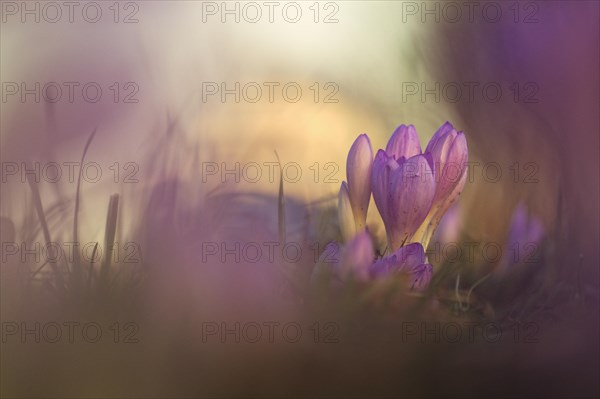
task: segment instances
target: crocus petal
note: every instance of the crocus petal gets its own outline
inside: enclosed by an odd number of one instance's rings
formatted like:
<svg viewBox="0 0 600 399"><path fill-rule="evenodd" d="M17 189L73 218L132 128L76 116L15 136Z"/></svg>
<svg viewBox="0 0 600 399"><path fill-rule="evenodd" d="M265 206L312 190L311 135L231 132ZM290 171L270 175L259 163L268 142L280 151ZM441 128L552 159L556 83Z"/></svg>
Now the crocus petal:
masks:
<svg viewBox="0 0 600 399"><path fill-rule="evenodd" d="M412 267L424 263L426 259L425 252L423 247L420 243L416 242L404 246L395 251L392 255L395 257L396 261L395 267L399 270Z"/></svg>
<svg viewBox="0 0 600 399"><path fill-rule="evenodd" d="M518 243L524 245L527 243L532 243L537 244L542 240L545 231L541 222L537 217L529 214L526 206L524 203L520 202L514 210L510 225L508 241L511 246Z"/></svg>
<svg viewBox="0 0 600 399"><path fill-rule="evenodd" d="M444 137L450 132L454 130L455 130L452 124L448 121L446 121L435 133L430 140L425 151L426 152L430 152L432 147L436 146L439 139Z"/></svg>
<svg viewBox="0 0 600 399"><path fill-rule="evenodd" d="M527 239L529 243L533 243L538 244L543 239L545 232L544 228L540 220L532 216L529 222Z"/></svg>
<svg viewBox="0 0 600 399"><path fill-rule="evenodd" d="M411 243L400 248L390 255L379 260L374 263L371 268L371 274L375 277L384 277L407 270L412 270L412 268L424 263L426 258L423 246L419 243Z"/></svg>
<svg viewBox="0 0 600 399"><path fill-rule="evenodd" d="M433 219L436 227L439 222L443 216L452 205L457 200L461 193L465 185L467 178L467 167L462 172L460 179L456 182L452 189L441 201L434 205L435 209L433 210L435 214Z"/></svg>
<svg viewBox="0 0 600 399"><path fill-rule="evenodd" d="M433 267L429 264L421 264L406 270L409 275L408 283L411 290L419 291L423 291L427 289L430 283L432 277L433 271Z"/></svg>
<svg viewBox="0 0 600 399"><path fill-rule="evenodd" d="M387 206L390 228L390 245L393 250L400 248L405 241L410 239L417 229L423 222L431 207L435 192L436 186L431 167L425 155L417 155L405 161L391 175L391 188L388 194Z"/></svg>
<svg viewBox="0 0 600 399"><path fill-rule="evenodd" d="M449 209L441 219L435 236L436 240L442 243L451 243L456 242L460 235L462 227L462 217L461 210L456 202Z"/></svg>
<svg viewBox="0 0 600 399"><path fill-rule="evenodd" d="M379 150L374 160L372 172L372 188L375 204L381 216L387 231L388 231L390 218L388 211L388 194L391 188L390 174L399 167L398 163L393 159L387 155L386 151Z"/></svg>
<svg viewBox="0 0 600 399"><path fill-rule="evenodd" d="M350 200L348 192L348 187L346 181L342 182L338 196L338 218L340 229L341 234L344 242L348 242L352 238L356 232L356 227Z"/></svg>
<svg viewBox="0 0 600 399"><path fill-rule="evenodd" d="M346 169L348 185L348 190L356 225L358 231L362 229L366 226L366 218L371 192L371 179L373 159L373 153L370 141L366 134L361 134L354 142L349 152L347 160Z"/></svg>
<svg viewBox="0 0 600 399"><path fill-rule="evenodd" d="M430 241L447 210L453 205L460 195L466 182L467 174L467 169L465 169L461 178L452 191L443 201L433 205L431 210L423 223L416 232L415 236L424 246L428 246Z"/></svg>
<svg viewBox="0 0 600 399"><path fill-rule="evenodd" d="M327 278L339 279L339 270L341 263L341 247L339 243L334 242L330 242L325 248L314 268L310 279L311 285L315 285L322 279L329 279Z"/></svg>
<svg viewBox="0 0 600 399"><path fill-rule="evenodd" d="M440 127L428 145L425 152L427 154L431 154L434 166L434 172L437 184L434 205L442 203L460 181L464 171L467 167L466 163L468 159L468 150L466 140L464 134L453 129L451 124L447 123Z"/></svg>
<svg viewBox="0 0 600 399"><path fill-rule="evenodd" d="M442 162L441 174L437 180L438 184L436 190L436 196L434 201L441 201L451 193L459 183L467 167L468 153L466 139L463 133L459 132L455 137L447 153L444 161L439 160Z"/></svg>
<svg viewBox="0 0 600 399"><path fill-rule="evenodd" d="M342 280L355 279L361 281L367 281L370 277L370 269L375 257L372 241L367 231L365 230L356 235L347 245L343 252L340 273Z"/></svg>
<svg viewBox="0 0 600 399"><path fill-rule="evenodd" d="M429 241L434 233L443 215L456 200L462 191L466 182L468 153L466 138L462 132L458 132L447 122L436 133L426 148L425 155L431 156L433 161L433 167L436 183L436 191L430 213L417 232L417 237L424 245L428 245Z"/></svg>
<svg viewBox="0 0 600 399"><path fill-rule="evenodd" d="M400 159L401 157L408 158L416 155L421 154L420 142L415 127L412 125L400 125L394 132L388 142L386 148L386 153L391 157L395 159Z"/></svg>

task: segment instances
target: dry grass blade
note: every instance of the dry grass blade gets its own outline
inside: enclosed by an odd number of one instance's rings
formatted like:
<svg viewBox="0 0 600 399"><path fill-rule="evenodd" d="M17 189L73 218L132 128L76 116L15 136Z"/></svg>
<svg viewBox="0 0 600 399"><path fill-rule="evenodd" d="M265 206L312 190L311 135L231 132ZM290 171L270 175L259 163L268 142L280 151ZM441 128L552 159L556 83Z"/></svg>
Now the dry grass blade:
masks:
<svg viewBox="0 0 600 399"><path fill-rule="evenodd" d="M97 251L98 245L98 243L96 243L93 250L92 255L90 262L89 275L88 274L87 289L88 294L91 290L92 277L94 276L94 263Z"/></svg>
<svg viewBox="0 0 600 399"><path fill-rule="evenodd" d="M48 225L46 219L37 183L34 178L31 177L31 173L27 173L26 178L33 194L33 201L40 223L46 244L50 245L52 241ZM53 270L55 276L57 287L60 290L64 289L64 282L63 277L55 261L49 263ZM28 165L28 170L32 169L31 165Z"/></svg>
<svg viewBox="0 0 600 399"><path fill-rule="evenodd" d="M111 264L112 253L113 251L117 225L117 219L119 204L119 194L114 194L110 197L108 209L105 232L105 237L104 241L105 245L105 254L100 273L100 281L105 287L108 281L108 275Z"/></svg>
<svg viewBox="0 0 600 399"><path fill-rule="evenodd" d="M73 239L75 243L78 243L78 220L80 204L80 192L82 175L83 171L83 167L80 167L77 183L76 192L74 216L73 235ZM72 254L73 262L73 281L77 287L81 281L82 274L80 264L79 253L74 249ZM82 166L84 165L85 157L92 141L96 133L96 129L94 129L91 134L86 143L81 157L80 164Z"/></svg>
<svg viewBox="0 0 600 399"><path fill-rule="evenodd" d="M278 199L278 217L279 235L280 243L285 244L286 242L286 232L285 209L285 201L283 185L283 172L280 160L278 155L276 151L275 152L280 171L280 177Z"/></svg>

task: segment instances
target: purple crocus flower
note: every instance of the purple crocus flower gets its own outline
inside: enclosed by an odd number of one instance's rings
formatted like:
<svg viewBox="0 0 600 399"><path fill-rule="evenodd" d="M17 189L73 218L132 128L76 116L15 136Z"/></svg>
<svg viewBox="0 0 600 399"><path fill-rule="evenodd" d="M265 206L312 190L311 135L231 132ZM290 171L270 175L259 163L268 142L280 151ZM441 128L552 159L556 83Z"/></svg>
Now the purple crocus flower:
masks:
<svg viewBox="0 0 600 399"><path fill-rule="evenodd" d="M354 142L348 154L346 167L347 181L347 189L357 231L363 230L366 226L366 217L371 195L371 178L373 159L373 153L370 141L366 134L361 134Z"/></svg>
<svg viewBox="0 0 600 399"><path fill-rule="evenodd" d="M311 279L314 284L320 276L327 275L333 288L340 288L346 282L351 280L365 283L375 279L390 278L397 276L408 276L408 289L422 291L428 287L432 276L432 266L427 263L423 247L418 243L409 244L400 248L388 256L376 260L371 238L366 230L357 234L343 249L336 243L331 243L327 245L314 270Z"/></svg>
<svg viewBox="0 0 600 399"><path fill-rule="evenodd" d="M385 226L389 244L392 250L398 249L406 242L410 242L414 233L424 221L430 210L435 193L435 182L432 169L432 161L430 156L418 154L407 158L400 154L399 158L393 159L400 153L389 154L385 151L379 150L374 161L372 177L372 186L374 199ZM405 138L392 137L396 143L403 141L411 142L409 129L398 130ZM408 150L409 146L394 145L388 146L395 150L399 149Z"/></svg>
<svg viewBox="0 0 600 399"><path fill-rule="evenodd" d="M535 261L535 256L539 250L540 245L544 238L545 234L544 228L540 220L534 216L529 215L526 207L523 203L519 203L512 216L508 234L507 246L499 265L495 272L501 274L508 272L512 265L520 263L531 263Z"/></svg>
<svg viewBox="0 0 600 399"><path fill-rule="evenodd" d="M463 132L457 132L450 122L445 122L437 131L428 143L425 153L432 157L436 186L435 195L431 209L425 221L415 236L426 246L440 221L446 212L456 200L462 191L466 182L467 172L468 150L466 139Z"/></svg>
<svg viewBox="0 0 600 399"><path fill-rule="evenodd" d="M415 127L411 125L400 125L394 132L388 142L385 150L378 150L374 160L369 138L364 133L356 139L349 152L347 162L347 182L342 183L338 198L338 215L342 236L347 245L333 256L332 248L328 246L314 271L328 270L338 283L351 279L362 281L398 274L408 274L410 289L423 290L429 285L432 275L432 267L427 261L424 250L441 218L461 192L466 180L467 145L463 132L457 132L448 121L436 131L423 154ZM389 255L376 260L371 238L366 230L366 218L371 192L386 229ZM327 257L335 259L335 264L326 261Z"/></svg>
<svg viewBox="0 0 600 399"><path fill-rule="evenodd" d="M371 275L375 278L387 277L398 274L404 274L409 276L408 282L411 290L423 291L427 288L431 280L433 269L431 265L427 263L426 256L423 247L420 243L413 243L404 246L393 252L392 254L377 261L371 266Z"/></svg>
<svg viewBox="0 0 600 399"><path fill-rule="evenodd" d="M521 202L516 208L512 216L508 242L512 244L519 242L530 242L537 243L542 240L544 233L544 229L540 220L533 216L529 216L526 206Z"/></svg>

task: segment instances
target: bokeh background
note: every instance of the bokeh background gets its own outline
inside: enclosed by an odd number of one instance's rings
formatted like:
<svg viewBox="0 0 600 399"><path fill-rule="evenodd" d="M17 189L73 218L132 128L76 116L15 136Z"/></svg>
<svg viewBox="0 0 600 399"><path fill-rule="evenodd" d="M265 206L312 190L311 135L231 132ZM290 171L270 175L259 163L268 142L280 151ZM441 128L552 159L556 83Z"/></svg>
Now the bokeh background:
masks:
<svg viewBox="0 0 600 399"><path fill-rule="evenodd" d="M135 397L328 396L498 396L593 397L598 395L599 188L599 5L596 1L474 2L472 10L460 2L353 1L298 3L303 15L297 23L286 22L281 10L290 2L280 2L269 23L267 7L258 2L263 17L256 23L247 2L151 1L98 3L103 15L96 24L84 20L80 2L70 23L66 11L56 23L47 2L26 2L40 14L22 14L26 3L2 1L0 153L3 168L0 210L3 243L45 243L33 188L21 176L22 162L57 163L79 162L90 135L96 131L84 157L101 165L102 179L78 185L64 176L56 183L41 180L36 186L53 240L73 242L73 213L78 209L78 240L84 243L105 241L109 196L119 194L116 242L133 242L141 248L143 262L112 265L110 292L57 292L47 287L54 277L51 266L9 257L1 263L2 322L88 320L107 326L115 320L140 323L138 344L62 344L2 342L1 391L4 397L70 396ZM334 209L348 150L358 134L368 133L375 149L383 147L398 124L415 124L423 145L447 119L467 135L470 162L477 163L458 204L457 221L447 241L507 242L514 210L520 205L543 226L544 236L536 262L505 277L489 279L474 292L476 312L459 312L444 299L460 273L463 290L505 265L480 259L451 265L432 262L439 276L437 293L415 308L413 296L403 296L390 307L363 308L317 300L307 294L307 281L315 261L311 245L339 239ZM377 335L396 330L387 322L419 320L496 320L540 323L543 336L538 344L411 345ZM300 321L306 331L315 320L329 320L361 328L342 329L339 344L236 344L201 341L202 322ZM307 255L291 269L277 262L222 261L218 257L202 262L203 243L278 242L279 173L271 180L265 162L285 164L299 164L301 179L284 182L287 239L301 244ZM30 89L37 82L78 82L73 103L67 100L67 92L55 103L9 91L24 82ZM207 82L229 87L255 81L265 90L257 103L206 95ZM258 182L224 177L219 172L238 163L263 165ZM89 82L97 82L104 90L98 102L84 101L80 87ZM303 88L298 102L285 101L280 88L291 81ZM498 165L503 176L486 175L482 169L488 164ZM369 223L374 232L381 228L372 203ZM271 103L263 82L279 82ZM240 10L239 23L233 14L222 15L223 7ZM205 174L209 163L220 167L218 174ZM20 166L17 175L7 174L8 164ZM118 102L110 87L118 82ZM314 98L314 83L320 88L318 102ZM123 177L132 170L135 182ZM114 163L121 174L114 180Z"/></svg>

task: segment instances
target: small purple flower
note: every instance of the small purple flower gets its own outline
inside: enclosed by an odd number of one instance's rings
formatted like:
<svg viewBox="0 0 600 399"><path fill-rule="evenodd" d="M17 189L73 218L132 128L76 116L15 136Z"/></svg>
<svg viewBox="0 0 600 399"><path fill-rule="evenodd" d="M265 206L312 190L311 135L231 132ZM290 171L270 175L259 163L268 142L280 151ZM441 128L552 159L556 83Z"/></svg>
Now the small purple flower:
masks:
<svg viewBox="0 0 600 399"><path fill-rule="evenodd" d="M328 276L333 287L341 287L345 282L352 281L368 282L375 279L390 278L401 276L408 276L408 289L422 291L428 287L432 276L432 266L427 262L423 247L418 243L409 244L400 248L390 255L380 259L376 260L371 239L367 231L360 232L343 248L336 243L328 244L319 259L311 277L311 281L314 285L321 276Z"/></svg>
<svg viewBox="0 0 600 399"><path fill-rule="evenodd" d="M371 273L374 277L387 276L401 271L409 267L417 266L425 261L425 254L422 245L418 243L414 243L403 246L389 255L374 262L371 268Z"/></svg>
<svg viewBox="0 0 600 399"><path fill-rule="evenodd" d="M371 267L371 275L375 278L380 278L400 274L408 275L409 288L420 291L426 290L431 280L433 267L427 262L423 247L420 243L413 243L400 248L390 255L375 262Z"/></svg>
<svg viewBox="0 0 600 399"><path fill-rule="evenodd" d="M348 191L350 201L355 221L357 231L363 230L366 226L366 219L371 193L371 178L373 159L373 153L370 141L366 134L361 134L354 142L348 154L346 168Z"/></svg>
<svg viewBox="0 0 600 399"><path fill-rule="evenodd" d="M534 261L535 254L539 251L539 247L545 236L545 231L541 221L537 218L528 214L527 208L523 203L519 203L512 216L508 234L507 247L501 260L496 272L502 274L509 271L512 265L520 263L530 263Z"/></svg>
<svg viewBox="0 0 600 399"><path fill-rule="evenodd" d="M518 242L528 242L539 243L542 239L544 235L544 229L542 223L538 218L529 215L526 207L523 203L519 203L514 212L511 221L508 240L509 244L514 244Z"/></svg>

